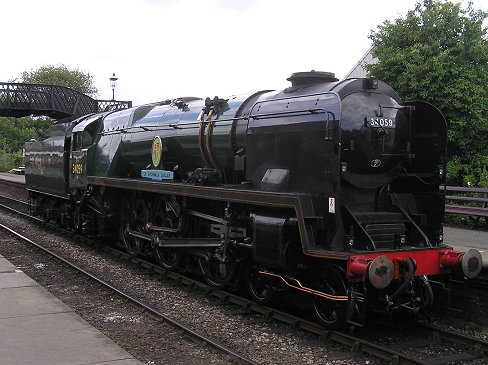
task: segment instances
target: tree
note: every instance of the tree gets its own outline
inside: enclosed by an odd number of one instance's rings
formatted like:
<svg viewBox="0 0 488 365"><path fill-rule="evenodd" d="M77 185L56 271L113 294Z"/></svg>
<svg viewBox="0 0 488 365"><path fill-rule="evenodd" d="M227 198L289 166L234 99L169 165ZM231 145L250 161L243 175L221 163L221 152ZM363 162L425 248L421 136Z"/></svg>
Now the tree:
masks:
<svg viewBox="0 0 488 365"><path fill-rule="evenodd" d="M18 119L10 117L4 117L0 122L0 136L1 138L0 143L1 145L0 149L7 153L17 152L23 148L25 142L33 138L39 138L39 133L36 127L37 121L29 117L18 118Z"/></svg>
<svg viewBox="0 0 488 365"><path fill-rule="evenodd" d="M459 3L455 4L447 1L427 0L416 4L414 10L410 10L404 18L397 19L393 22L386 21L368 36L373 40L373 55L379 59L378 64L368 66L369 73L391 84L405 100L425 100L437 106L445 115L448 125L448 151L450 183L460 184L469 182L474 185L484 184L482 175L486 176L486 162L488 158L487 144L488 140L488 45L487 28L483 26L488 13L473 9L471 2L464 10ZM471 181L463 180L469 170Z"/></svg>
<svg viewBox="0 0 488 365"><path fill-rule="evenodd" d="M22 72L22 82L27 83L47 84L68 87L93 97L96 97L98 91L93 82L93 76L78 69L68 69L65 65L58 66L49 65L45 66L42 66L35 70Z"/></svg>

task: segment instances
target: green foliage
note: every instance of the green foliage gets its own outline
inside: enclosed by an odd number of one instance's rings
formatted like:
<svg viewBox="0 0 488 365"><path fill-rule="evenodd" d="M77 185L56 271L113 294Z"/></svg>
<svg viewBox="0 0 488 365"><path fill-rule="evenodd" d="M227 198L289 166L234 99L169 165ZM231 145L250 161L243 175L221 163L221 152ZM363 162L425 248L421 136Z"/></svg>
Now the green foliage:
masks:
<svg viewBox="0 0 488 365"><path fill-rule="evenodd" d="M9 117L0 117L0 172L6 172L23 164L21 151L25 143L26 142L32 139L42 139L47 138L49 129L52 124L52 120L48 118L30 117L17 118Z"/></svg>
<svg viewBox="0 0 488 365"><path fill-rule="evenodd" d="M469 163L463 162L463 160L455 155L448 164L448 169L447 184L455 186L467 186L488 188L488 155L482 155L478 156L474 156Z"/></svg>
<svg viewBox="0 0 488 365"><path fill-rule="evenodd" d="M58 66L49 65L45 66L42 66L35 70L22 72L22 82L27 83L33 83L55 85L68 87L93 97L96 97L98 91L93 83L93 76L78 69L68 69L65 65Z"/></svg>
<svg viewBox="0 0 488 365"><path fill-rule="evenodd" d="M487 28L483 26L483 21L488 18L488 13L473 9L471 2L465 10L458 4L436 0L426 0L416 4L415 9L408 12L404 18L397 19L393 22L386 21L368 36L374 41L373 53L379 60L379 64L367 66L369 73L389 83L406 100L425 100L437 106L445 116L449 127L448 140L449 177L451 181L467 183L469 181L474 185L487 184L486 174L488 131L488 43Z"/></svg>
<svg viewBox="0 0 488 365"><path fill-rule="evenodd" d="M0 121L0 149L6 152L17 152L23 148L25 142L33 138L38 139L41 135L44 136L47 131L45 123L43 120L36 121L38 120L28 117L20 118L3 117ZM49 120L49 126L51 123Z"/></svg>
<svg viewBox="0 0 488 365"><path fill-rule="evenodd" d="M0 117L0 172L6 172L23 164L22 151L26 142L32 139L43 139L47 138L49 129L52 124L52 120L48 118L39 118L25 117L21 118L5 117Z"/></svg>
<svg viewBox="0 0 488 365"><path fill-rule="evenodd" d="M0 150L0 172L8 172L8 171L21 165L23 165L23 158L21 153L7 153L3 151Z"/></svg>
<svg viewBox="0 0 488 365"><path fill-rule="evenodd" d="M470 163L466 163L456 156L448 163L448 168L447 185L458 186L479 187L488 188L488 154L474 159ZM488 226L488 219L484 217L467 216L459 215L447 215L445 218L445 222L451 225L472 226ZM485 194L465 193L467 194L455 194L462 196L486 198ZM477 203L456 203L462 205L476 207L480 207L481 205Z"/></svg>

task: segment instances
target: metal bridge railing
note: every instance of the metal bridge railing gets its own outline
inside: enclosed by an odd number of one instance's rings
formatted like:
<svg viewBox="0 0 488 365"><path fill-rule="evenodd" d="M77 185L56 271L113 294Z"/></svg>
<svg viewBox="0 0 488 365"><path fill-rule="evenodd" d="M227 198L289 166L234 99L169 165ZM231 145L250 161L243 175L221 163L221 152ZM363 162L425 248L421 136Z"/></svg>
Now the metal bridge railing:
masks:
<svg viewBox="0 0 488 365"><path fill-rule="evenodd" d="M130 101L126 101L106 100L97 100L98 106L98 112L108 111L131 108L132 106L132 102Z"/></svg>
<svg viewBox="0 0 488 365"><path fill-rule="evenodd" d="M104 100L98 101L84 94L72 89L61 86L38 84L10 83L0 82L0 116L6 116L19 117L31 115L43 115L58 119L73 116L80 116L92 113L96 113L110 108L120 109L133 106L131 101L110 101Z"/></svg>

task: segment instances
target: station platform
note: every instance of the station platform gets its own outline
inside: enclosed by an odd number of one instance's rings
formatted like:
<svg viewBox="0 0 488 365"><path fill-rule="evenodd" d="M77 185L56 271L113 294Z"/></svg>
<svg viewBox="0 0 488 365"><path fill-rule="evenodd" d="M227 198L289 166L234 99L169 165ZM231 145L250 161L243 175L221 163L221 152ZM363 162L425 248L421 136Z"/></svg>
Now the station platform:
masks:
<svg viewBox="0 0 488 365"><path fill-rule="evenodd" d="M7 260L0 254L0 364L16 365L41 364L57 365L76 364L133 365L142 363L101 333L55 297Z"/></svg>
<svg viewBox="0 0 488 365"><path fill-rule="evenodd" d="M25 184L25 175L19 175L8 173L0 173L0 180L3 180L12 182L16 183Z"/></svg>
<svg viewBox="0 0 488 365"><path fill-rule="evenodd" d="M444 243L453 247L453 250L465 252L471 248L476 249L480 252L483 260L483 270L485 273L488 269L488 231L484 230L467 229L444 226L443 233L444 231Z"/></svg>

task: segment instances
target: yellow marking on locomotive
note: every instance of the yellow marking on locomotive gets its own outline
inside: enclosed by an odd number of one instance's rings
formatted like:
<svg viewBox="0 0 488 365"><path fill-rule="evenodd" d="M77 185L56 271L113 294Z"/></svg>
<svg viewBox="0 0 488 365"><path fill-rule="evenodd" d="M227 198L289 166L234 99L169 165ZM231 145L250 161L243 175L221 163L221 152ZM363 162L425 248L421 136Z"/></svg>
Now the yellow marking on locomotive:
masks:
<svg viewBox="0 0 488 365"><path fill-rule="evenodd" d="M72 165L72 174L79 175L83 174L84 169L84 165L81 163L77 162L73 162Z"/></svg>

